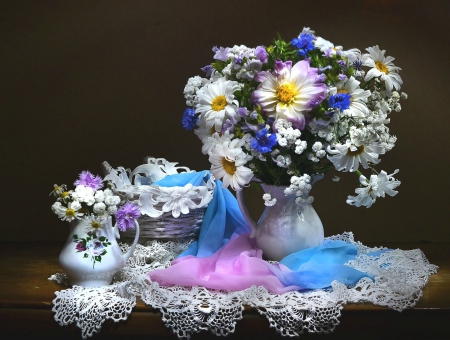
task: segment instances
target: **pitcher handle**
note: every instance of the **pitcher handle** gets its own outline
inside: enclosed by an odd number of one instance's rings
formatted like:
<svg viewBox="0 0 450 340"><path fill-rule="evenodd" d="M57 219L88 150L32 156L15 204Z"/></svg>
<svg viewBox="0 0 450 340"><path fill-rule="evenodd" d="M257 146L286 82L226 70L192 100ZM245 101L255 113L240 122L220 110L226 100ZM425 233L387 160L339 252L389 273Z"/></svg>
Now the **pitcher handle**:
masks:
<svg viewBox="0 0 450 340"><path fill-rule="evenodd" d="M251 230L250 238L255 238L256 236L256 224L250 215L244 201L243 189L236 191L236 195L238 203L238 205L243 215Z"/></svg>
<svg viewBox="0 0 450 340"><path fill-rule="evenodd" d="M135 222L135 229L136 233L135 238L133 243L130 247L129 249L123 256L125 263L126 263L129 258L132 254L137 244L139 238L140 230L139 224L136 219Z"/></svg>

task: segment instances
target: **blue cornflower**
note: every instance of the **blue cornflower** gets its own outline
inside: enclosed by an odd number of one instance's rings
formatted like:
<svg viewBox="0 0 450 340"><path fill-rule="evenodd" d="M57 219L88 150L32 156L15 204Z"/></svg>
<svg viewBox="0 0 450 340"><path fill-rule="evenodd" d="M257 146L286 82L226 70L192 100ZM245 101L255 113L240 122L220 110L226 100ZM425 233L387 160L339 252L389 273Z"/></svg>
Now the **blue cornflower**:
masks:
<svg viewBox="0 0 450 340"><path fill-rule="evenodd" d="M252 148L262 154L264 153L271 152L273 147L277 144L277 139L275 134L269 134L267 129L265 128L256 133L256 136L251 139L250 142Z"/></svg>
<svg viewBox="0 0 450 340"><path fill-rule="evenodd" d="M314 37L311 33L308 33L304 32L306 33L301 33L298 37L293 39L290 43L297 48L298 52L301 56L305 57L308 51L313 50L315 46L314 45L313 43Z"/></svg>
<svg viewBox="0 0 450 340"><path fill-rule="evenodd" d="M182 121L182 126L187 130L191 130L195 128L198 120L198 117L197 117L194 109L190 108L186 108L183 114Z"/></svg>
<svg viewBox="0 0 450 340"><path fill-rule="evenodd" d="M331 109L332 108L336 108L340 110L342 112L347 109L348 109L351 103L351 95L350 95L346 93L337 93L329 98L328 103Z"/></svg>

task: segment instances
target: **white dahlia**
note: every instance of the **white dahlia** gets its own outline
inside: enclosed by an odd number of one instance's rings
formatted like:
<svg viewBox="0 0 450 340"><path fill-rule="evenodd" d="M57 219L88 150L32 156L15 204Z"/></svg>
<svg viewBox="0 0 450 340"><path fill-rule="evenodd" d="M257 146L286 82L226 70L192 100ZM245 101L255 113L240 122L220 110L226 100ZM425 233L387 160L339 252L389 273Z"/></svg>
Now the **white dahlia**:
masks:
<svg viewBox="0 0 450 340"><path fill-rule="evenodd" d="M268 73L262 82L254 92L256 102L263 108L266 115L273 116L277 119L282 118L292 122L295 127L302 130L305 126L305 114L321 102L325 98L327 90L326 85L317 81L318 75L318 69L310 67L309 61L305 60L299 61L293 67L290 61L284 63L277 59L274 68L274 73Z"/></svg>

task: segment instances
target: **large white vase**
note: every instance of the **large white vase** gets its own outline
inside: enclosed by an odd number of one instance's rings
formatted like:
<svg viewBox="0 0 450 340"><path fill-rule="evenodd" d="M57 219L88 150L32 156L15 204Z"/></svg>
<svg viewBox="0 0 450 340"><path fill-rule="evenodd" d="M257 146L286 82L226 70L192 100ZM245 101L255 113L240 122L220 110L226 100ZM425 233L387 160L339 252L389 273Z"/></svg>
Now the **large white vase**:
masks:
<svg viewBox="0 0 450 340"><path fill-rule="evenodd" d="M245 205L244 201L243 190L237 192L237 198L239 206L244 216L252 231L250 238L256 238L257 247L263 250L263 257L268 260L275 261L279 261L288 255L301 250L322 245L324 241L324 231L322 223L319 217L311 204L303 206L300 206L295 203L296 195L291 195L285 196L284 191L285 187L272 186L264 184L261 185L266 193L270 192L271 196L277 199L276 205L266 207L257 224L252 219Z"/></svg>

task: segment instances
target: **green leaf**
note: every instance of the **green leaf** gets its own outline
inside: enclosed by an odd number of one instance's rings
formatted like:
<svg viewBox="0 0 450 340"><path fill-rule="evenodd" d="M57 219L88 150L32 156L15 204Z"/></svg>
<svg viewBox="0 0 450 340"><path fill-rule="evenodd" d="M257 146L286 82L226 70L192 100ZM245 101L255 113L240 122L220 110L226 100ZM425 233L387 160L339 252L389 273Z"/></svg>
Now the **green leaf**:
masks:
<svg viewBox="0 0 450 340"><path fill-rule="evenodd" d="M95 256L95 261L100 262L101 262L101 256Z"/></svg>
<svg viewBox="0 0 450 340"><path fill-rule="evenodd" d="M78 235L76 234L74 234L73 237L74 239L78 239Z"/></svg>
<svg viewBox="0 0 450 340"><path fill-rule="evenodd" d="M107 237L102 236L100 238L99 236L99 241L103 242L106 238Z"/></svg>
<svg viewBox="0 0 450 340"><path fill-rule="evenodd" d="M89 256L86 252L83 257L86 258Z"/></svg>

